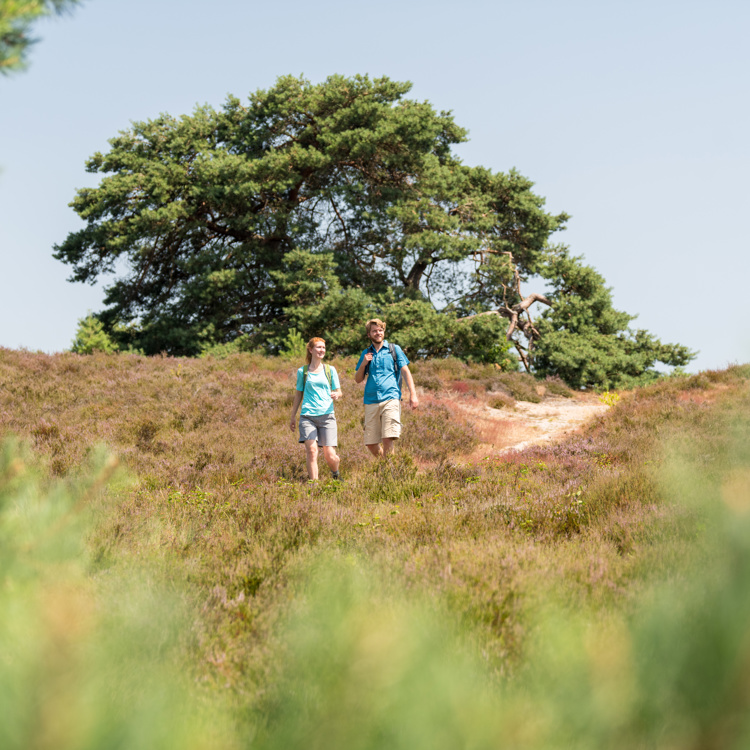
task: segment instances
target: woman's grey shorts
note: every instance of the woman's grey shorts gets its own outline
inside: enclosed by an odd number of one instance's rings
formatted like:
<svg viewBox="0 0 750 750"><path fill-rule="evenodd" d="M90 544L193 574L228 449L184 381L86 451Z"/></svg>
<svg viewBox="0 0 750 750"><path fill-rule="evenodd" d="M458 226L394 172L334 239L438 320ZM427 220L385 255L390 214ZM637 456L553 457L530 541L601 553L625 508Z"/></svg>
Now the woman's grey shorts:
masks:
<svg viewBox="0 0 750 750"><path fill-rule="evenodd" d="M337 424L334 412L318 416L308 415L301 415L299 422L299 443L309 440L316 440L319 446L337 446Z"/></svg>

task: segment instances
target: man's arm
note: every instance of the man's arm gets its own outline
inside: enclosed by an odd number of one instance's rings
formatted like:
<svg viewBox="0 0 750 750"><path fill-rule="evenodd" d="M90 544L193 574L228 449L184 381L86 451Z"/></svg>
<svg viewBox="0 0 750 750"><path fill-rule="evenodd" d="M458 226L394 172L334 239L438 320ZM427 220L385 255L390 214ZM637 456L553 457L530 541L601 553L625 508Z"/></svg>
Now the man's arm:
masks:
<svg viewBox="0 0 750 750"><path fill-rule="evenodd" d="M372 361L373 356L371 351L367 351L364 355L359 366L355 372L355 382L359 384L366 378L365 371L367 365Z"/></svg>
<svg viewBox="0 0 750 750"><path fill-rule="evenodd" d="M409 399L411 408L414 409L418 407L419 402L414 383L412 375L407 364L400 369L402 381L405 381L409 390L410 397Z"/></svg>

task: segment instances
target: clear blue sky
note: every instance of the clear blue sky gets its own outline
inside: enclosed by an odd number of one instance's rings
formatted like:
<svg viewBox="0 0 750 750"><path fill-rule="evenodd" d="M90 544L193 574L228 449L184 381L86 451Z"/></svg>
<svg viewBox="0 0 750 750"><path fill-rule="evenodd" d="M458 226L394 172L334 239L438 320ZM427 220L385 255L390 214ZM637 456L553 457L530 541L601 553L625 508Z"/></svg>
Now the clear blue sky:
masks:
<svg viewBox="0 0 750 750"><path fill-rule="evenodd" d="M68 283L69 268L52 258L52 246L83 225L68 206L77 188L96 185L96 178L84 172L84 160L132 121L191 112L196 104L220 105L228 93L242 97L286 74L303 74L315 83L334 73L381 75L414 83L411 96L452 112L457 122L469 130L470 141L457 152L465 162L504 171L514 167L535 182L549 209L572 214L567 231L557 236L603 275L613 290L616 307L638 317L633 325L700 352L691 372L750 360L750 317L745 296L750 275L750 243L745 221L750 213L750 4L744 0L589 2L532 0L356 2L263 2L232 0L87 0L71 16L39 23L29 71L0 80L0 346L54 352L69 348L80 318L101 307L102 288Z"/></svg>

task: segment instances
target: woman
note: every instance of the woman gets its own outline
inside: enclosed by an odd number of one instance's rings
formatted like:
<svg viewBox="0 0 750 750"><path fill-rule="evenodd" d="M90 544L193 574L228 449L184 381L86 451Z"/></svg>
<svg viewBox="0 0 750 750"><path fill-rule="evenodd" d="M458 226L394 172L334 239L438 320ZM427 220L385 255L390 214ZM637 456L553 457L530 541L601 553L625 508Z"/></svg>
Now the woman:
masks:
<svg viewBox="0 0 750 750"><path fill-rule="evenodd" d="M326 352L325 340L315 336L307 343L306 365L298 369L296 389L290 420L290 430L295 431L296 414L298 407L302 404L299 425L299 442L305 445L308 475L311 481L318 480L318 444L322 448L325 461L330 469L334 480L338 480L340 459L336 452L337 442L337 428L333 402L341 397L339 378L335 368L322 362Z"/></svg>

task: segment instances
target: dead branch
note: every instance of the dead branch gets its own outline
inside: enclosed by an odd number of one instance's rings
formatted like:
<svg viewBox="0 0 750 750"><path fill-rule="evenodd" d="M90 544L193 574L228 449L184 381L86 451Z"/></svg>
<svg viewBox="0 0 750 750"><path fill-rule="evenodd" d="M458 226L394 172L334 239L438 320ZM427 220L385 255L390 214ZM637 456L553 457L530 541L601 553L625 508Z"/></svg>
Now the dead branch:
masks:
<svg viewBox="0 0 750 750"><path fill-rule="evenodd" d="M540 334L533 322L529 309L536 302L552 307L552 301L542 294L533 293L525 297L522 296L520 285L521 281L519 271L513 260L512 254L508 251L503 253L508 256L513 269L513 281L517 294L521 301L511 306L506 302L508 287L503 283L503 305L496 309L463 317L458 319L462 321L485 315L499 315L509 320L506 336L506 341L514 343L525 369L530 372L533 344L540 338ZM513 337L517 330L525 336L528 343L526 349Z"/></svg>

